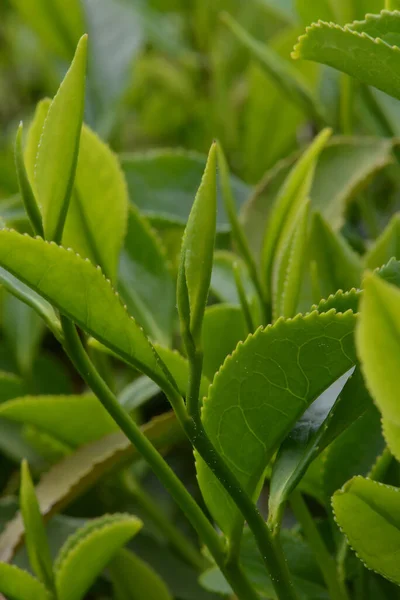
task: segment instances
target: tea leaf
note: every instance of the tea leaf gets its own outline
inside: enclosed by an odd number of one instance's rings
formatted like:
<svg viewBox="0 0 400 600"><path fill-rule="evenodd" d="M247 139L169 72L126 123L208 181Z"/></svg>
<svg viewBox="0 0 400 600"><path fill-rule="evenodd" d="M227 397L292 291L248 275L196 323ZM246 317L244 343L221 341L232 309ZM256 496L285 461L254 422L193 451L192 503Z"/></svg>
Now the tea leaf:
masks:
<svg viewBox="0 0 400 600"><path fill-rule="evenodd" d="M145 216L157 223L173 224L185 226L206 165L207 158L203 155L192 152L186 152L179 150L157 150L145 153L125 154L120 156L121 163L127 182L130 198ZM251 188L236 177L231 175L230 180L237 209L241 206L250 194ZM222 195L218 189L217 231L229 231L229 222L224 209Z"/></svg>
<svg viewBox="0 0 400 600"><path fill-rule="evenodd" d="M159 381L166 381L166 377L149 342L142 331L126 311L110 285L105 279L101 272L87 261L57 245L28 237L3 229L0 233L0 265L49 301L64 314L69 317L90 334L135 367Z"/></svg>
<svg viewBox="0 0 400 600"><path fill-rule="evenodd" d="M105 275L115 283L119 257L126 231L128 202L128 193L123 174L116 156L106 144L91 130L87 126L83 126L80 139L79 154L76 170L74 188L71 198L62 239L64 245L73 248L85 258L89 258L95 265L100 265Z"/></svg>
<svg viewBox="0 0 400 600"><path fill-rule="evenodd" d="M331 129L326 129L319 135L305 152L290 172L280 190L268 221L263 243L261 270L266 286L270 289L272 272L277 250L283 239L293 231L299 212L308 198L312 183L317 159L331 134Z"/></svg>
<svg viewBox="0 0 400 600"><path fill-rule="evenodd" d="M297 223L293 231L288 232L285 237L282 236L276 255L275 263L273 267L272 279L273 289L273 301L274 317L293 317L296 313L302 283L304 266L306 257L307 243L307 234L310 206L308 201L300 210L296 218Z"/></svg>
<svg viewBox="0 0 400 600"><path fill-rule="evenodd" d="M19 396L24 395L25 391L25 387L23 381L17 376L11 373L0 371L0 403L10 400Z"/></svg>
<svg viewBox="0 0 400 600"><path fill-rule="evenodd" d="M400 215L396 214L391 220L388 225L369 250L364 259L366 267L373 269L378 268L385 264L393 257L400 257Z"/></svg>
<svg viewBox="0 0 400 600"><path fill-rule="evenodd" d="M153 381L146 376L140 376L129 384L119 393L118 398L119 403L123 406L126 411L129 412L141 407L147 401L158 394L161 390Z"/></svg>
<svg viewBox="0 0 400 600"><path fill-rule="evenodd" d="M355 318L350 312L340 316L332 312L322 315L314 313L304 317L300 315L291 321L280 319L272 326L259 330L236 349L217 374L210 389L208 397L203 403L202 418L206 430L218 451L227 462L245 490L252 498L256 495L265 470L274 453L300 417L315 399L355 364L355 351L352 340ZM204 463L198 459L197 469L200 486L208 507L221 528L230 536L241 517L232 501Z"/></svg>
<svg viewBox="0 0 400 600"><path fill-rule="evenodd" d="M400 81L392 74L398 72L400 63L400 51L397 45L393 45L393 37L389 35L386 42L382 37L383 33L393 34L398 26L400 15L397 11L387 15L384 10L381 15L372 20L348 25L344 27L330 23L318 22L307 28L305 35L301 36L292 53L293 58L311 60L328 65L346 73L367 84L375 87L396 98L400 99ZM372 37L378 31L381 37Z"/></svg>
<svg viewBox="0 0 400 600"><path fill-rule="evenodd" d="M126 303L129 311L152 339L169 347L171 341L175 311L175 286L168 265L164 249L159 238L146 220L132 204L128 213L128 228L125 243L120 262L118 287L122 297Z"/></svg>
<svg viewBox="0 0 400 600"><path fill-rule="evenodd" d="M18 129L15 146L15 159L20 191L25 209L31 223L36 233L44 237L42 218L34 193L31 186L25 166L22 150L22 122L21 122Z"/></svg>
<svg viewBox="0 0 400 600"><path fill-rule="evenodd" d="M362 380L358 372L354 376L352 368L329 387L306 411L295 425L280 447L272 468L269 503L269 519L271 523L276 523L279 517L279 511L297 485L312 461L344 430L367 409L369 397L367 393L363 394Z"/></svg>
<svg viewBox="0 0 400 600"><path fill-rule="evenodd" d="M9 565L4 563L0 563L0 593L1 593L14 600L51 600L51 595L41 583L29 573L13 565Z"/></svg>
<svg viewBox="0 0 400 600"><path fill-rule="evenodd" d="M46 520L61 510L76 498L82 494L115 466L126 460L137 459L139 455L134 447L122 433L116 432L92 443L84 446L57 464L44 474L35 490L41 513ZM158 449L163 450L171 444L183 440L185 436L173 413L168 413L160 417L156 418L142 427L142 431L154 445ZM20 513L9 521L0 536L0 560L6 562L10 560L23 537L24 528Z"/></svg>
<svg viewBox="0 0 400 600"><path fill-rule="evenodd" d="M336 492L332 499L332 503L336 520L346 536L350 545L368 568L373 570L399 585L400 575L397 557L400 541L399 489L360 477L355 477L346 484L342 490Z"/></svg>
<svg viewBox="0 0 400 600"><path fill-rule="evenodd" d="M28 463L24 460L21 467L20 509L22 514L25 530L25 541L31 566L38 577L49 590L54 590L54 583L53 566L43 521L29 470Z"/></svg>
<svg viewBox="0 0 400 600"><path fill-rule="evenodd" d="M144 597L148 600L173 600L171 595L163 581L151 567L133 553L126 550L120 550L113 559L108 568L113 585L115 600L142 600Z"/></svg>
<svg viewBox="0 0 400 600"><path fill-rule="evenodd" d="M116 552L132 538L142 528L142 522L137 518L127 514L114 514L101 517L90 522L69 538L59 552L55 565L55 574L57 590L57 595L60 600L81 600L97 577L108 564Z"/></svg>
<svg viewBox="0 0 400 600"><path fill-rule="evenodd" d="M214 143L211 148L203 178L196 196L182 240L181 259L177 287L177 297L178 309L182 330L186 330L196 347L200 341L203 317L209 291L213 259L216 225L216 213L217 209L216 198L216 144Z"/></svg>
<svg viewBox="0 0 400 600"><path fill-rule="evenodd" d="M242 311L239 307L226 304L219 304L207 308L205 312L203 325L202 340L204 357L203 364L203 371L207 377L211 380L228 355L234 350L238 342L245 340L248 334Z"/></svg>
<svg viewBox="0 0 400 600"><path fill-rule="evenodd" d="M35 171L35 188L37 195L37 199L42 210L43 226L46 239L60 241L67 212L74 181L78 156L84 105L87 41L86 34L79 42L73 62L51 104L44 124L37 155Z"/></svg>
<svg viewBox="0 0 400 600"><path fill-rule="evenodd" d="M116 430L116 425L112 419L95 396L90 395L52 396L28 396L11 400L0 405L0 417L5 419L35 426L68 445L74 447L94 441Z"/></svg>
<svg viewBox="0 0 400 600"><path fill-rule="evenodd" d="M357 348L367 385L375 402L385 418L400 426L400 415L397 390L397 381L400 365L399 345L400 327L398 308L400 304L400 290L382 280L375 275L369 274L364 281L364 290L361 302L359 323L356 334Z"/></svg>

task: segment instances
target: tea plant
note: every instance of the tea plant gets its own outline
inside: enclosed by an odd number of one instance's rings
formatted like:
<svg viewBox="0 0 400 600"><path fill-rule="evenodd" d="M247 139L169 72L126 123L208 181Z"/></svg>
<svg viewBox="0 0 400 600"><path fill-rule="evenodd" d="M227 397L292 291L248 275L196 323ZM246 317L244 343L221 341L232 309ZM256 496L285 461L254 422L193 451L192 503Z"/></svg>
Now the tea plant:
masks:
<svg viewBox="0 0 400 600"><path fill-rule="evenodd" d="M4 456L3 495L0 505L0 592L11 600L77 600L85 598L211 600L216 597L339 600L397 597L400 573L396 557L400 539L399 499L400 413L397 398L400 290L397 121L400 87L396 77L400 12L375 0L354 3L298 2L295 11L268 1L266 10L282 24L283 39L265 45L230 14L241 10L223 1L217 10L203 3L179 11L183 20L195 14L195 50L214 61L209 78L222 79L220 47L214 55L212 27L223 37L252 56L244 144L255 164L235 158L236 144L221 123L223 101L234 125L240 121L222 80L217 92L203 99L223 135L212 143L207 156L180 150L116 155L97 132L111 138L127 67L126 56L116 56L115 73L107 60L112 47L94 60L101 38L95 24L113 18L120 35L136 22L128 4L97 5L96 22L93 3L73 3L70 15L41 2L37 14L28 3L16 2L19 12L43 38L44 45L63 60L71 57L71 39L77 42L74 57L53 99L41 99L28 127L16 128L14 150L18 195L1 202L0 263L2 302L0 361L0 449ZM178 66L174 83L192 101L196 90L185 63ZM268 110L272 134L262 144L276 144L275 154L260 158L259 131ZM297 41L290 60L280 48L291 46L296 20L315 21ZM289 123L274 129L270 118L281 102ZM290 155L301 122L307 143ZM162 13L136 6L146 23ZM108 68L109 95L97 85ZM339 75L304 62L314 61L344 72ZM275 97L266 108L260 100L268 88ZM230 65L229 79L240 79L240 68ZM323 93L330 80L335 91L328 102ZM250 185L263 171L268 171L256 188ZM90 32L79 37L85 18ZM232 164L247 182L229 172ZM161 59L150 52L141 61ZM19 485L19 508L13 496ZM13 466L22 461L20 477Z"/></svg>

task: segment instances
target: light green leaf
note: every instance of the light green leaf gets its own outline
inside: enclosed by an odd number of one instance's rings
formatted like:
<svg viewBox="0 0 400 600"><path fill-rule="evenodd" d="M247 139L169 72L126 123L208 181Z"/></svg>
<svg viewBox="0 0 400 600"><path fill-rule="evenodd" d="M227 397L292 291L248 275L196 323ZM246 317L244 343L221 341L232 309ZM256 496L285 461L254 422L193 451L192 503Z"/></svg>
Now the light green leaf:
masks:
<svg viewBox="0 0 400 600"><path fill-rule="evenodd" d="M27 461L23 460L21 468L20 509L22 514L25 530L25 542L27 549L30 563L33 570L48 590L54 590L54 583L53 566L43 521L33 483L31 478Z"/></svg>
<svg viewBox="0 0 400 600"><path fill-rule="evenodd" d="M143 600L144 597L147 600L173 600L171 595L163 581L151 567L133 553L126 550L120 550L116 555L108 567L113 585L115 600Z"/></svg>
<svg viewBox="0 0 400 600"><path fill-rule="evenodd" d="M80 600L85 596L86 592L110 561L116 552L132 538L142 528L142 522L135 517L127 514L114 514L101 517L90 522L69 538L59 552L55 565L55 572L57 591L57 597L61 600Z"/></svg>
<svg viewBox="0 0 400 600"><path fill-rule="evenodd" d="M211 380L228 355L234 350L238 342L245 340L248 334L244 317L241 309L237 306L226 304L217 304L206 309L204 317L202 337L203 351L204 356L203 363L203 373Z"/></svg>
<svg viewBox="0 0 400 600"><path fill-rule="evenodd" d="M41 41L53 52L67 60L72 58L76 45L84 29L82 10L79 0L71 0L66 11L63 0L54 0L50 3L45 0L13 0L14 5L27 23L38 35Z"/></svg>
<svg viewBox="0 0 400 600"><path fill-rule="evenodd" d="M124 461L131 461L140 458L137 450L121 432L116 432L92 443L83 446L78 450L61 461L44 474L36 488L36 494L40 507L41 514L47 520L89 489L114 467ZM175 443L182 442L186 437L172 412L171 412L154 419L142 427L143 432L156 448L162 451ZM0 561L6 562L11 559L17 547L21 544L24 528L20 513L8 522L0 537ZM4 428L1 428L1 440L4 436Z"/></svg>
<svg viewBox="0 0 400 600"><path fill-rule="evenodd" d="M326 129L318 136L292 169L282 185L269 218L264 235L261 264L262 276L269 291L272 283L271 279L274 261L282 240L288 237L294 229L299 212L304 205L309 195L312 183L317 159L332 133L330 129Z"/></svg>
<svg viewBox="0 0 400 600"><path fill-rule="evenodd" d="M181 258L177 287L177 298L178 310L182 329L187 331L196 346L200 343L203 316L208 297L212 270L215 238L217 205L216 198L216 143L211 147L205 171L191 211L182 241Z"/></svg>
<svg viewBox="0 0 400 600"><path fill-rule="evenodd" d="M185 152L181 150L157 150L146 153L123 154L120 158L127 182L130 199L146 217L155 222L179 225L186 225L197 190L206 166L207 158L203 155L192 152ZM241 206L250 194L251 188L236 177L231 176L231 184L237 208ZM229 231L229 223L223 206L222 195L218 190L217 231Z"/></svg>
<svg viewBox="0 0 400 600"><path fill-rule="evenodd" d="M399 31L400 13L383 11L380 16L374 16L365 21L353 23L344 27L330 23L318 22L307 28L305 35L301 36L292 53L293 58L311 60L328 65L346 73L367 84L377 88L396 98L400 99L400 79L395 76L399 72L400 58L400 51L397 46L399 37L395 34ZM380 37L372 37L378 32Z"/></svg>
<svg viewBox="0 0 400 600"><path fill-rule="evenodd" d="M31 307L21 301L13 295L6 293L3 299L3 332L18 368L19 373L24 376L29 375L32 370L33 364L45 331L43 320L40 317Z"/></svg>
<svg viewBox="0 0 400 600"><path fill-rule="evenodd" d="M391 581L400 584L400 569L398 560L398 554L400 546L400 518L399 489L360 477L355 477L331 498L336 520L346 536L350 545L368 568L377 572Z"/></svg>
<svg viewBox="0 0 400 600"><path fill-rule="evenodd" d="M51 104L45 120L37 155L35 170L35 187L38 201L42 212L44 232L46 239L60 241L64 225L74 181L78 156L84 105L87 44L87 37L85 34L79 42L73 62Z"/></svg>
<svg viewBox="0 0 400 600"><path fill-rule="evenodd" d="M202 408L202 419L206 430L217 450L226 461L248 494L255 498L265 470L274 453L300 417L315 399L355 364L355 350L353 346L353 331L355 324L355 316L349 312L341 316L332 312L321 315L314 313L304 317L300 315L291 320L280 319L272 326L259 330L236 349L217 374ZM197 469L200 486L208 507L224 532L230 535L241 520L241 516L230 498L205 464L198 459Z"/></svg>
<svg viewBox="0 0 400 600"><path fill-rule="evenodd" d="M396 214L392 218L388 225L370 248L364 259L366 267L370 269L378 268L385 264L393 257L400 258L400 214Z"/></svg>
<svg viewBox="0 0 400 600"><path fill-rule="evenodd" d="M296 313L303 279L306 256L307 244L307 233L310 209L310 204L308 201L298 212L294 229L287 232L286 236L282 236L279 245L277 249L275 262L273 266L272 279L273 307L274 319L280 316L287 317L293 317Z"/></svg>
<svg viewBox="0 0 400 600"><path fill-rule="evenodd" d="M369 274L364 281L364 290L361 302L359 323L356 334L357 348L367 385L375 402L385 418L397 425L400 425L400 414L398 398L398 375L400 367L400 321L399 317L400 297L400 290L385 282L375 275Z"/></svg>
<svg viewBox="0 0 400 600"><path fill-rule="evenodd" d="M126 184L117 157L105 143L91 130L87 126L83 126L80 141L79 154L75 178L74 190L71 199L62 240L65 246L71 247L83 256L88 258L96 265L100 265L106 277L115 282L119 257L126 231L128 202L128 194Z"/></svg>
<svg viewBox="0 0 400 600"><path fill-rule="evenodd" d="M119 393L118 398L119 403L123 406L126 411L130 412L139 408L150 399L155 396L162 390L150 379L144 375L139 377L129 384Z"/></svg>
<svg viewBox="0 0 400 600"><path fill-rule="evenodd" d="M171 342L175 313L175 287L167 261L164 249L159 238L148 222L132 204L128 214L128 228L123 252L121 258L119 272L119 290L130 312L153 340L169 346Z"/></svg>
<svg viewBox="0 0 400 600"><path fill-rule="evenodd" d="M116 430L115 423L96 397L91 395L52 396L28 396L11 400L0 405L0 418L32 425L46 432L69 446L77 446L94 441Z"/></svg>
<svg viewBox="0 0 400 600"><path fill-rule="evenodd" d="M51 101L48 97L38 102L36 106L35 112L27 133L24 152L24 161L30 184L33 190L35 190L35 169L37 154L44 125L51 103Z"/></svg>
<svg viewBox="0 0 400 600"><path fill-rule="evenodd" d="M227 13L223 13L223 21L229 28L239 41L250 51L252 56L258 61L260 65L284 92L285 96L289 98L300 107L305 114L320 123L325 123L325 118L323 108L319 103L313 92L302 78L301 74L296 70L290 62L283 59L271 48L255 39L251 36Z"/></svg>
<svg viewBox="0 0 400 600"><path fill-rule="evenodd" d="M27 572L15 566L4 563L0 563L0 593L13 600L51 600L50 594L40 582Z"/></svg>
<svg viewBox="0 0 400 600"><path fill-rule="evenodd" d="M168 380L150 344L142 331L126 311L110 285L99 270L87 261L57 245L2 229L0 233L0 265L49 301L64 314L69 317L90 334L129 363L160 382Z"/></svg>
<svg viewBox="0 0 400 600"><path fill-rule="evenodd" d="M26 169L22 149L22 123L21 121L17 133L15 147L15 160L20 192L26 213L35 232L39 235L44 236L42 218Z"/></svg>

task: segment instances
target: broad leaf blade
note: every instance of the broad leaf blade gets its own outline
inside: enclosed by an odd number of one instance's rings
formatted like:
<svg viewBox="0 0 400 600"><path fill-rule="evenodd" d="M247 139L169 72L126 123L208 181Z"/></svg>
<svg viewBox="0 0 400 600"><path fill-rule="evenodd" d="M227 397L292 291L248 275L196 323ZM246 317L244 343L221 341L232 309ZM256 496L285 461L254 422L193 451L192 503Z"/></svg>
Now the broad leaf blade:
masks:
<svg viewBox="0 0 400 600"><path fill-rule="evenodd" d="M364 26L368 32L369 27L361 24L361 31L357 31L350 25L343 27L330 23L325 23L320 21L307 28L306 34L301 37L292 54L293 58L310 60L325 64L344 72L367 84L375 87L396 98L400 99L400 80L394 74L398 73L400 64L400 49L391 43L387 43L380 37L375 39L363 30ZM400 19L400 13L395 13L394 19Z"/></svg>
<svg viewBox="0 0 400 600"><path fill-rule="evenodd" d="M44 124L37 156L35 170L35 189L37 193L37 199L42 211L44 232L46 239L60 241L74 181L77 162L84 106L87 41L87 36L83 36L78 45L74 60L49 108Z"/></svg>
<svg viewBox="0 0 400 600"><path fill-rule="evenodd" d="M111 560L115 553L133 537L142 527L141 520L127 514L115 514L113 515L106 515L90 522L70 537L61 549L55 564L55 571L57 591L57 595L60 600L81 600L91 585Z"/></svg>
<svg viewBox="0 0 400 600"><path fill-rule="evenodd" d="M147 600L172 600L172 597L166 585L153 569L136 555L126 550L120 550L110 564L108 568L110 573L115 595L115 600L142 600L144 597Z"/></svg>
<svg viewBox="0 0 400 600"><path fill-rule="evenodd" d="M0 265L49 301L64 314L73 320L102 343L148 375L159 381L166 381L166 377L150 344L142 331L126 311L110 285L99 270L92 266L89 262L53 243L49 243L2 229L0 233Z"/></svg>
<svg viewBox="0 0 400 600"><path fill-rule="evenodd" d="M395 424L400 425L400 411L398 399L398 377L400 365L400 320L399 316L400 298L400 290L382 280L375 275L368 275L364 281L364 290L361 303L360 316L356 337L357 343L357 348L366 382L374 400L384 417Z"/></svg>
<svg viewBox="0 0 400 600"><path fill-rule="evenodd" d="M259 330L236 349L217 374L202 408L202 419L206 430L219 453L224 457L246 491L251 497L256 495L265 470L274 453L296 422L315 399L335 381L355 364L355 350L352 342L355 319L354 314L337 315L332 312L321 315L313 313L305 317L299 315L293 320L278 320L275 325ZM225 533L230 534L241 517L229 497L204 463L198 459L197 469L200 486L208 506L214 517Z"/></svg>
<svg viewBox="0 0 400 600"><path fill-rule="evenodd" d="M400 526L399 489L360 477L355 477L346 484L343 489L335 493L332 500L335 517L339 525L346 535L349 543L366 566L399 585L400 581L400 571L398 559L398 554L400 546Z"/></svg>
<svg viewBox="0 0 400 600"><path fill-rule="evenodd" d="M367 268L372 269L379 268L384 265L393 257L400 258L400 215L396 214L391 220L385 229L370 248L364 260Z"/></svg>
<svg viewBox="0 0 400 600"><path fill-rule="evenodd" d="M51 595L41 583L31 575L25 571L13 565L9 565L4 563L0 563L0 593L13 600L51 600Z"/></svg>
<svg viewBox="0 0 400 600"><path fill-rule="evenodd" d="M31 566L38 577L49 590L54 590L54 585L53 566L43 521L29 470L28 464L25 460L22 462L21 475L20 502L20 506L25 528L25 541Z"/></svg>

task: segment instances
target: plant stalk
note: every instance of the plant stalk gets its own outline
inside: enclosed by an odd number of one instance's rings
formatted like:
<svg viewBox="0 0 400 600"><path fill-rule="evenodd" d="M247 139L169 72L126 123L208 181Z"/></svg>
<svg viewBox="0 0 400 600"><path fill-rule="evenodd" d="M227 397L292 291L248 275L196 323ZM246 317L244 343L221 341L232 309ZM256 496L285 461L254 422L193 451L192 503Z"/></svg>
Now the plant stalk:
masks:
<svg viewBox="0 0 400 600"><path fill-rule="evenodd" d="M291 496L290 500L290 504L293 511L302 528L326 583L331 600L350 600L344 585L339 581L338 572L335 560L329 552L320 534L312 516L300 492L294 491Z"/></svg>
<svg viewBox="0 0 400 600"><path fill-rule="evenodd" d="M241 600L260 600L240 568L233 575L230 569L226 568L223 542L201 509L179 479L131 418L119 404L116 398L93 366L84 348L74 325L68 318L61 316L61 321L64 334L64 349L79 373L120 428L149 464L157 477L169 492L183 511L197 532L199 536L207 546L215 561L234 591ZM283 595L281 600L287 600Z"/></svg>

